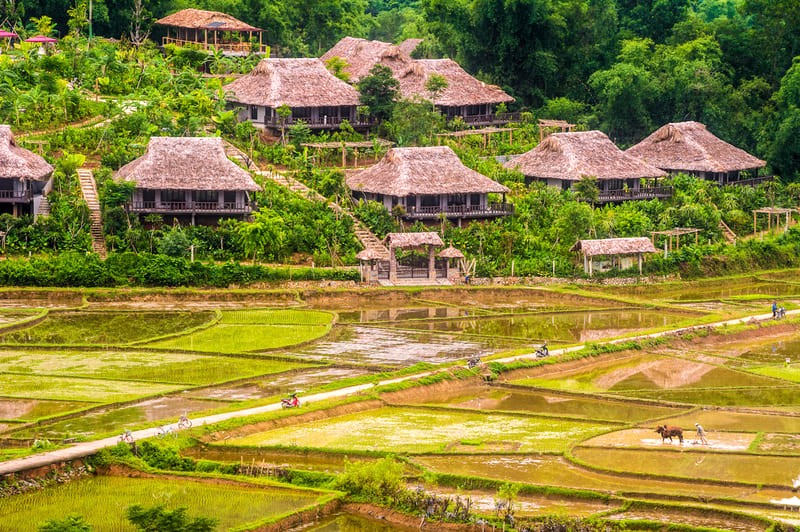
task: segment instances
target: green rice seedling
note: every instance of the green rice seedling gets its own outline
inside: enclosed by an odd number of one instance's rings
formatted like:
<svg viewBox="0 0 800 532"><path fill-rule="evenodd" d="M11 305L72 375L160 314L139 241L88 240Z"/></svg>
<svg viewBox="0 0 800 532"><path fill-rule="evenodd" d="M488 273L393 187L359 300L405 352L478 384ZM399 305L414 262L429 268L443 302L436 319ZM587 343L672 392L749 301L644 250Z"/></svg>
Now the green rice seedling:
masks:
<svg viewBox="0 0 800 532"><path fill-rule="evenodd" d="M192 334L150 344L147 346L162 349L176 349L193 351L233 353L250 352L280 348L307 342L324 336L330 329L330 325L252 325L221 324Z"/></svg>
<svg viewBox="0 0 800 532"><path fill-rule="evenodd" d="M131 400L136 398L167 393L181 389L183 386L175 385L128 381L114 381L93 379L26 375L2 375L0 379L0 396L65 401L107 403Z"/></svg>
<svg viewBox="0 0 800 532"><path fill-rule="evenodd" d="M322 311L287 309L282 309L270 310L266 309L248 310L230 310L222 311L222 323L227 324L252 325L327 325L331 323L333 318L333 314Z"/></svg>

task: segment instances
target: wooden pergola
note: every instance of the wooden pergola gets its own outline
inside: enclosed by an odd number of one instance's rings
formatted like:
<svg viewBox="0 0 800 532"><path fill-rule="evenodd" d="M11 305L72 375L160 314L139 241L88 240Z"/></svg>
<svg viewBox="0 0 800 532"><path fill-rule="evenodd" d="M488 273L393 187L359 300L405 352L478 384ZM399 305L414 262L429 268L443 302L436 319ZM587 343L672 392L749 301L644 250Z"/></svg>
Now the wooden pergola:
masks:
<svg viewBox="0 0 800 532"><path fill-rule="evenodd" d="M768 207L764 208L753 210L754 222L754 236L757 232L757 222L758 214L766 214L767 216L768 226L767 231L772 231L772 221L774 215L776 219L775 228L777 229L780 224L780 217L785 215L785 222L784 231L788 229L791 214L797 211L797 209L789 208Z"/></svg>
<svg viewBox="0 0 800 532"><path fill-rule="evenodd" d="M372 141L349 141L331 142L303 143L301 146L315 149L319 153L325 150L341 150L342 164L342 168L346 168L347 164L347 153L349 149L353 149L354 161L353 167L358 165L358 149L368 149L377 147L384 148L392 147L394 143L384 139L376 139Z"/></svg>
<svg viewBox="0 0 800 532"><path fill-rule="evenodd" d="M667 237L668 239L665 243L665 251L672 252L674 248L675 252L680 249L680 237L684 235L693 234L695 235L695 244L697 244L699 239L699 234L701 230L697 228L674 228L674 229L662 231L651 231L651 240L655 248L655 240L657 235L662 235Z"/></svg>
<svg viewBox="0 0 800 532"><path fill-rule="evenodd" d="M561 132L571 132L575 125L567 122L563 120L559 120L539 119L538 123L540 134L540 142L544 139L546 131L557 129Z"/></svg>
<svg viewBox="0 0 800 532"><path fill-rule="evenodd" d="M415 232L413 233L390 233L385 237L384 242L389 250L389 282L396 282L398 277L397 274L398 265L396 253L398 249L413 249L426 251L428 256L427 279L434 282L436 278L435 261L435 248L444 246L443 242L437 233L431 232Z"/></svg>
<svg viewBox="0 0 800 532"><path fill-rule="evenodd" d="M516 128L485 127L487 128L472 129L436 134L437 140L437 145L441 145L441 137L450 137L458 139L457 142L460 148L461 144L460 139L467 136L478 135L483 135L483 146L485 149L488 145L489 137L491 134L509 132L509 143L513 142L513 132Z"/></svg>

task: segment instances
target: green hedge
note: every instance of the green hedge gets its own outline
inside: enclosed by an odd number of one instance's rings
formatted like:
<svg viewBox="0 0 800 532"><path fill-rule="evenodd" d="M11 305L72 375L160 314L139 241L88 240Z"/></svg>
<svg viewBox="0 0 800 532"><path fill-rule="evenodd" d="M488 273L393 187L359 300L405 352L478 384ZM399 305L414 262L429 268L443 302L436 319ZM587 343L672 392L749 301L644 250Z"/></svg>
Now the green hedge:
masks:
<svg viewBox="0 0 800 532"><path fill-rule="evenodd" d="M255 265L243 265L233 262L218 264L145 253L126 253L112 254L104 261L98 255L74 252L46 257L14 258L0 261L0 285L11 286L56 287L178 286L199 287L227 287L231 285L246 285L257 282L292 280L320 280L359 281L359 272L354 269L333 269L278 267Z"/></svg>

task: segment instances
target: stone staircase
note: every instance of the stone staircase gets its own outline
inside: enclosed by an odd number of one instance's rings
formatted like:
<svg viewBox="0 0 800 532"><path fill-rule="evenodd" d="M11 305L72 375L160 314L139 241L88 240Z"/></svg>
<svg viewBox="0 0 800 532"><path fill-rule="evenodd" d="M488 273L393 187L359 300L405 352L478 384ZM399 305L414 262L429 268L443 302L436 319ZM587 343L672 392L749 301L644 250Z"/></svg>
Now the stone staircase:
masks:
<svg viewBox="0 0 800 532"><path fill-rule="evenodd" d="M81 190L90 212L90 220L91 224L90 231L92 238L92 245L93 251L103 258L107 257L107 251L103 231L101 211L96 189L96 185L91 170L84 168L77 169Z"/></svg>
<svg viewBox="0 0 800 532"><path fill-rule="evenodd" d="M730 244L735 244L737 240L737 236L727 225L724 221L720 220L719 226L722 231L724 239Z"/></svg>
<svg viewBox="0 0 800 532"><path fill-rule="evenodd" d="M243 152L235 146L226 141L223 141L225 152L227 157L238 162L243 166L249 170L258 170L255 164L248 155Z"/></svg>
<svg viewBox="0 0 800 532"><path fill-rule="evenodd" d="M46 195L43 194L36 203L34 214L34 221L40 217L49 216L51 211L49 202Z"/></svg>

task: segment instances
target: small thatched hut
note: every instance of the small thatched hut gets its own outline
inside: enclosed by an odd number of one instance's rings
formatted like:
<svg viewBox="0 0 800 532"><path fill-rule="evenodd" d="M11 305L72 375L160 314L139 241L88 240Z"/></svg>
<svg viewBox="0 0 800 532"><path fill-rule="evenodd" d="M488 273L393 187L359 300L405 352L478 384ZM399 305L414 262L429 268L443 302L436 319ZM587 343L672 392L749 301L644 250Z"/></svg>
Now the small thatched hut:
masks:
<svg viewBox="0 0 800 532"><path fill-rule="evenodd" d="M601 199L619 197L638 199L638 192L648 192L646 183L667 176L666 172L624 153L603 133L599 131L556 133L547 137L536 147L519 157L504 163L505 168L518 170L524 174L528 182L535 180L543 181L547 184L566 190L585 177L596 177ZM631 194L622 194L624 190Z"/></svg>
<svg viewBox="0 0 800 532"><path fill-rule="evenodd" d="M618 238L587 240L580 240L569 250L578 252L583 256L585 272L591 276L596 268L594 266L596 258L601 258L596 269L609 269L613 268L626 269L634 265L638 260L639 273L642 273L643 254L648 253L653 253L657 252L651 240L646 237L634 237L630 238Z"/></svg>
<svg viewBox="0 0 800 532"><path fill-rule="evenodd" d="M262 30L238 20L231 16L224 13L195 9L184 9L156 21L156 24L166 27L166 34L162 39L162 45L170 44L198 46L206 50L214 48L234 54L260 53L265 51L265 46L262 42Z"/></svg>
<svg viewBox="0 0 800 532"><path fill-rule="evenodd" d="M246 107L238 114L241 120L251 120L255 126L277 129L303 120L311 129L335 129L346 119L354 126L362 125L356 111L359 104L359 93L350 85L331 74L319 58L270 58L263 60L248 74L223 87L228 95L229 105L233 107ZM291 108L291 116L285 120L279 116L277 109L284 105Z"/></svg>
<svg viewBox="0 0 800 532"><path fill-rule="evenodd" d="M449 120L459 116L469 125L486 125L506 122L509 117L495 115L495 109L500 103L513 103L514 99L497 86L487 84L473 77L451 59L419 60L411 58L410 53L419 44L418 40L409 40L398 45L377 41L345 37L321 57L324 61L337 56L347 63L345 70L350 76L350 82L355 83L369 74L370 69L377 64L389 67L400 84L400 94L406 98L417 96L433 102ZM439 94L431 94L426 88L426 84L432 75L439 75L447 81L447 87Z"/></svg>
<svg viewBox="0 0 800 532"><path fill-rule="evenodd" d="M484 218L502 216L513 213L513 207L504 201L508 188L463 165L451 148L450 147L393 148L375 165L347 177L346 183L356 198L381 202L390 212L400 205L406 218L414 220L438 220L443 215L459 221L470 218ZM503 202L489 202L488 193L503 194Z"/></svg>
<svg viewBox="0 0 800 532"><path fill-rule="evenodd" d="M227 158L222 141L219 137L152 137L144 155L120 168L116 175L122 180L134 182L136 186L133 197L128 206L130 212L145 214L158 214L179 218L190 218L191 223L213 224L221 217L246 217L254 210L249 193L261 189L253 180L250 174Z"/></svg>
<svg viewBox="0 0 800 532"><path fill-rule="evenodd" d="M751 177L755 177L759 169L765 166L765 162L722 140L714 135L701 123L690 121L686 122L671 123L661 127L639 143L628 149L626 153L672 174L685 173L723 184L739 180L742 172L748 172Z"/></svg>
<svg viewBox="0 0 800 532"><path fill-rule="evenodd" d="M417 277L414 270L425 273L424 277L431 281L439 277L446 277L446 270L442 267L437 271L435 260L435 248L445 246L437 232L412 232L410 233L389 233L383 241L390 251L389 268L389 282L396 282L399 277L412 278ZM427 250L426 264L424 268L415 267L415 265L399 265L396 253L398 249Z"/></svg>
<svg viewBox="0 0 800 532"><path fill-rule="evenodd" d="M41 157L26 149L19 146L14 138L9 125L0 125L0 211L9 212L15 216L22 214L31 214L36 215L43 197L50 190L53 167Z"/></svg>

